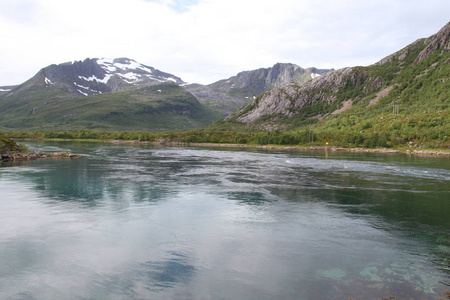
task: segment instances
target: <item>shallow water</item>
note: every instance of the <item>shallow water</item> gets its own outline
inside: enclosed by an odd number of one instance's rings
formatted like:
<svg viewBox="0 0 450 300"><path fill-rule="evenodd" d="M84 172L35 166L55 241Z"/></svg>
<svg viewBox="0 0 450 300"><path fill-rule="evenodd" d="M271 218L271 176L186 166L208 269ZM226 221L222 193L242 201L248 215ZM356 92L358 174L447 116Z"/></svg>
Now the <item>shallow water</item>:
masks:
<svg viewBox="0 0 450 300"><path fill-rule="evenodd" d="M399 155L353 154L310 152L267 152L256 150L161 147L80 143L28 143L29 148L50 151L67 150L84 155L81 159L46 160L0 164L0 299L345 299L349 298L372 299L395 295L400 299L438 298L450 285L450 159Z"/></svg>

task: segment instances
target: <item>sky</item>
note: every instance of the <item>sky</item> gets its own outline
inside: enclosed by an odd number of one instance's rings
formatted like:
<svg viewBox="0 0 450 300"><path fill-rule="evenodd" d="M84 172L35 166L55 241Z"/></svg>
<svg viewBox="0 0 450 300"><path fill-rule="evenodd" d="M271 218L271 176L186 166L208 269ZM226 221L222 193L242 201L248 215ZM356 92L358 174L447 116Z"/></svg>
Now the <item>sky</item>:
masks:
<svg viewBox="0 0 450 300"><path fill-rule="evenodd" d="M0 86L20 84L35 75L40 69L49 65L89 58L111 58L126 57L180 77L186 82L207 84L233 76L242 71L270 67L279 62L296 64L302 67L331 68L337 69L350 66L367 66L399 50L418 39L428 37L434 34L450 21L450 0L444 0L210 0L0 0Z"/></svg>

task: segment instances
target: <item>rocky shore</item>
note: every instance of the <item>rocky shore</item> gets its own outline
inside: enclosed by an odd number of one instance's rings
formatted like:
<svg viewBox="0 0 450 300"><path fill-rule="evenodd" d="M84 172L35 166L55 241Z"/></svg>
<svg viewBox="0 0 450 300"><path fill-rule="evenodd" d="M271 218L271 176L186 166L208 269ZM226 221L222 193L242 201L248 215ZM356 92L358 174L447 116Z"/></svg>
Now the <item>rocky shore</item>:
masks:
<svg viewBox="0 0 450 300"><path fill-rule="evenodd" d="M129 141L128 143L139 144L151 144L165 146L187 146L210 147L218 147L241 148L250 148L272 150L308 151L320 151L339 152L372 153L381 153L386 154L401 153L411 155L434 156L450 156L450 151L438 150L404 150L381 148L350 148L327 146L293 146L271 145L258 145L236 144L205 143L193 143L171 142L164 141L150 142ZM121 141L114 140L115 143L121 143Z"/></svg>
<svg viewBox="0 0 450 300"><path fill-rule="evenodd" d="M73 154L66 152L51 152L29 151L30 152L22 153L1 154L1 162L14 161L24 161L40 159L46 159L51 158L55 159L72 158L77 158L81 156L79 155Z"/></svg>

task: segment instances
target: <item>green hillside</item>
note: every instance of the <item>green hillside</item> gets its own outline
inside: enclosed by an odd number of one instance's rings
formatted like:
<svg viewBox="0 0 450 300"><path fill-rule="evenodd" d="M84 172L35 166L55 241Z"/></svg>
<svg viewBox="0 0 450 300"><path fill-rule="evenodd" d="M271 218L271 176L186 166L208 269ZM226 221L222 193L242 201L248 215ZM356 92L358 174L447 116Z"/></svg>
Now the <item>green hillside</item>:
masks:
<svg viewBox="0 0 450 300"><path fill-rule="evenodd" d="M84 129L107 130L127 130L160 131L195 128L209 124L218 119L218 115L199 103L197 99L176 84L166 83L143 87L135 90L100 94L88 96L77 96L69 95L56 87L52 86L43 87L35 86L21 92L5 95L0 98L1 107L0 116L0 128L7 131L20 130L75 130Z"/></svg>
<svg viewBox="0 0 450 300"><path fill-rule="evenodd" d="M338 95L341 99L353 98L353 106L347 110L324 119L315 124L314 128L323 135L328 135L328 139L342 140L354 145L374 146L376 144L387 146L394 144L410 143L417 146L434 147L450 147L450 141L448 136L450 132L450 52L442 53L436 52L416 64L412 63L424 46L413 45L407 49L408 54L402 61L395 57L390 62L361 69L370 73L372 77L376 76L383 79L384 83L378 90L366 95L363 91L364 86L350 88L341 91Z"/></svg>
<svg viewBox="0 0 450 300"><path fill-rule="evenodd" d="M285 136L291 136L289 145L305 140L305 135L310 137L307 140L322 144L342 146L387 147L391 146L408 145L419 147L450 147L449 133L450 133L450 54L449 38L450 25L448 24L437 34L427 39L420 40L375 64L367 67L356 67L339 70L326 74L311 82L291 84L269 91L214 125L214 129L245 130L281 130ZM267 143L281 143L276 135L267 133Z"/></svg>

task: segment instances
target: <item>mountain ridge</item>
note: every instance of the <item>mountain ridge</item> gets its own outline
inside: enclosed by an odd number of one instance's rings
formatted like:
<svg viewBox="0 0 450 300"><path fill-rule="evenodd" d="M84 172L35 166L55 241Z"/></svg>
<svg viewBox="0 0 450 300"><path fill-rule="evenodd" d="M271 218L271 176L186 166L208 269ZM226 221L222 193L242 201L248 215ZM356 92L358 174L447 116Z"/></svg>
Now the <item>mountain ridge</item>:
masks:
<svg viewBox="0 0 450 300"><path fill-rule="evenodd" d="M437 33L428 38L419 40L367 67L356 66L337 70L312 68L304 69L296 65L287 63L277 63L273 67L241 72L229 78L206 85L185 83L178 77L138 63L128 58L110 59L87 59L83 61L50 66L42 69L37 75L17 87L4 88L0 97L0 128L26 129L51 128L60 129L157 130L189 129L207 125L220 118L212 127L228 130L238 128L272 130L295 130L307 126L334 134L345 129L341 136L366 137L368 127L371 134L391 134L387 139L415 139L423 135L414 124L428 124L426 135L446 139L445 130L449 127L450 53L450 22ZM404 121L397 125L396 116Z"/></svg>
<svg viewBox="0 0 450 300"><path fill-rule="evenodd" d="M214 107L220 107L220 112L224 117L266 91L274 87L294 82L305 82L322 75L334 69L318 69L313 67L305 69L297 65L290 63L276 63L273 67L261 68L254 70L240 72L236 75L207 85L192 84L185 87L185 89L192 93L198 98L200 102L206 103Z"/></svg>
<svg viewBox="0 0 450 300"><path fill-rule="evenodd" d="M81 95L85 96L104 93L121 91L143 85L166 82L170 81L179 84L185 84L180 78L168 73L160 71L152 67L141 64L131 59L125 58L108 59L88 58L83 61L77 61L54 64L41 69L37 74L27 81L16 88L11 93L19 92L27 89L31 86L36 86L47 87L51 85L62 89L70 94Z"/></svg>
<svg viewBox="0 0 450 300"><path fill-rule="evenodd" d="M311 118L319 119L334 112L343 107L345 102L355 104L363 98L387 88L391 89L385 96L396 91L394 87L402 84L401 79L408 72L419 72L412 80L416 80L430 72L439 64L447 67L448 62L438 62L439 55L443 56L448 54L450 47L449 39L450 33L450 22L436 34L426 39L420 39L397 52L384 58L373 65L366 67L354 67L335 70L311 81L301 84L295 83L277 87L267 92L259 98L254 100L225 118L226 121L234 121L249 125L253 124L260 128L272 128L281 121L303 115L304 119ZM417 71L419 64L434 55L436 56L435 61L425 70ZM265 120L260 124L258 120ZM440 80L446 81L448 77Z"/></svg>
<svg viewBox="0 0 450 300"><path fill-rule="evenodd" d="M84 60L51 65L43 68L34 76L20 85L1 89L0 100L0 127L21 129L40 128L82 129L84 123L89 129L140 130L139 123L131 123L118 116L128 115L140 120L143 130L166 130L183 129L207 125L237 109L253 98L244 93L237 95L232 92L236 83L235 76L228 79L233 84L215 83L207 86L198 84L187 84L181 78L127 58L106 59L88 58ZM248 95L260 94L274 85L292 81L295 75L300 72L308 79L313 69L305 70L293 64L275 64L276 70L270 68L241 72L236 76L245 76L246 80L241 80L239 88L243 90L257 82L259 87L250 91ZM156 124L156 113L165 114L167 118L173 117L175 121L170 124L163 119L164 127ZM96 117L86 110L86 103L92 103L92 110L98 112ZM188 114L194 111L203 112L204 116L196 115L197 120ZM148 122L142 118L142 111L147 111ZM172 91L172 95L163 95L166 90ZM99 101L107 107L103 108L98 106ZM174 87L168 88L167 84L176 85L178 89ZM127 113L134 110L139 116ZM323 73L328 70L316 70ZM280 74L287 74L282 79ZM179 129L173 124L180 124ZM179 118L189 118L184 121ZM270 81L266 78L270 74ZM106 113L109 105L110 111ZM50 111L54 117L49 116ZM107 99L112 99L110 104Z"/></svg>

